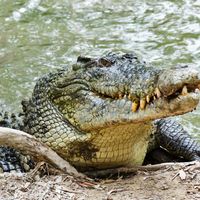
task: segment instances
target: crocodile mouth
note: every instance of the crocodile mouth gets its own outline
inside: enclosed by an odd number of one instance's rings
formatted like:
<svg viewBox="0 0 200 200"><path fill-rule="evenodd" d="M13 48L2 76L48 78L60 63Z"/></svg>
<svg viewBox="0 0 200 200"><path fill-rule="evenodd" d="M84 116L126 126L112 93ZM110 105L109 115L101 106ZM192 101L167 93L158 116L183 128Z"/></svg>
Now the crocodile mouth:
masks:
<svg viewBox="0 0 200 200"><path fill-rule="evenodd" d="M165 95L162 96L162 93L160 93L160 96L156 96L158 97L148 104L151 106L151 104L155 107L160 108L161 112L163 108L163 112L164 111L168 109L172 113L179 114L183 114L190 111L194 110L197 106L199 102L200 96L200 85L184 85L183 87L178 89L173 93L167 96Z"/></svg>
<svg viewBox="0 0 200 200"><path fill-rule="evenodd" d="M138 121L140 121L140 119L145 120L143 119L149 120L147 119L153 120L166 117L173 116L181 115L192 111L195 110L199 102L200 96L200 92L199 87L191 87L183 86L183 88L178 90L172 94L168 96L161 96L147 105L146 105L145 109L142 110L145 112L138 112L140 117L138 117Z"/></svg>
<svg viewBox="0 0 200 200"><path fill-rule="evenodd" d="M182 89L178 89L177 91L172 94L170 94L169 96L165 97L170 100L170 99L174 99L179 97L181 96L185 96L189 95L193 93L197 93L197 95L200 91L200 84L196 86L194 85L188 85L190 86L184 85Z"/></svg>
<svg viewBox="0 0 200 200"><path fill-rule="evenodd" d="M185 85L181 88L177 88L173 93L171 92L167 95L162 93L158 87L157 87L151 95L146 95L146 96L139 99L130 94L120 93L111 96L106 94L99 94L100 97L106 99L108 98L112 100L110 101L115 101L124 100L127 102L131 102L131 108L130 108L132 112L136 113L140 111L144 111L149 108L153 106L155 107L157 106L161 107L161 104L166 106L175 105L178 103L180 104L182 100L186 103L188 100L188 105L190 109L194 109L195 106L190 107L192 106L189 103L192 99L196 101L199 99L200 95L200 84L197 85L193 84L195 85L190 84L192 85Z"/></svg>

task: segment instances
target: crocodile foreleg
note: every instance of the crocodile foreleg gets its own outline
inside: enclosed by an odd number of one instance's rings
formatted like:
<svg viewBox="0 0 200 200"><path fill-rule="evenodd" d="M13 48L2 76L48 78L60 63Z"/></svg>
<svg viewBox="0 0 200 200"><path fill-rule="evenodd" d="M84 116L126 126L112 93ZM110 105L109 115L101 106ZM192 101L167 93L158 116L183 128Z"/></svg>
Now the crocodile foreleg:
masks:
<svg viewBox="0 0 200 200"><path fill-rule="evenodd" d="M158 145L168 151L169 153L178 157L183 157L185 160L190 161L196 160L200 161L200 144L188 134L186 130L184 130L183 126L177 122L169 118L167 119L161 119L156 121L155 124L156 125L155 140L157 144Z"/></svg>
<svg viewBox="0 0 200 200"><path fill-rule="evenodd" d="M34 164L30 157L31 156L25 156L23 155L18 151L12 148L4 146L0 146L0 173L2 172L6 172L17 171L24 172L28 171L35 166L34 165ZM0 126L2 127L6 127L15 129L22 130L23 126L23 114L10 114L7 112L0 112Z"/></svg>

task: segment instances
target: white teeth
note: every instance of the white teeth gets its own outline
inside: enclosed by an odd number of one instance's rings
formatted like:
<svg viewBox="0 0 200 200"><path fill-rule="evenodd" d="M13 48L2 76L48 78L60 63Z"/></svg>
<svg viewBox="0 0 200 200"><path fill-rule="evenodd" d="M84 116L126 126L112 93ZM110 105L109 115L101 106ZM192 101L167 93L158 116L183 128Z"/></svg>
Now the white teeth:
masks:
<svg viewBox="0 0 200 200"><path fill-rule="evenodd" d="M136 112L139 104L137 102L133 102L131 108L132 112Z"/></svg>
<svg viewBox="0 0 200 200"><path fill-rule="evenodd" d="M150 96L148 95L147 94L146 99L147 103L151 102L150 101Z"/></svg>
<svg viewBox="0 0 200 200"><path fill-rule="evenodd" d="M161 97L161 93L159 89L157 87L155 90L155 96L156 94L157 98L160 98Z"/></svg>
<svg viewBox="0 0 200 200"><path fill-rule="evenodd" d="M199 93L200 91L197 87L195 90L195 93Z"/></svg>
<svg viewBox="0 0 200 200"><path fill-rule="evenodd" d="M185 86L182 88L182 92L181 93L183 96L188 94L187 86Z"/></svg>
<svg viewBox="0 0 200 200"><path fill-rule="evenodd" d="M144 110L144 109L146 105L146 100L145 99L141 99L140 102L140 109L143 110Z"/></svg>
<svg viewBox="0 0 200 200"><path fill-rule="evenodd" d="M123 97L122 93L119 93L118 97L120 98L118 99L122 99Z"/></svg>

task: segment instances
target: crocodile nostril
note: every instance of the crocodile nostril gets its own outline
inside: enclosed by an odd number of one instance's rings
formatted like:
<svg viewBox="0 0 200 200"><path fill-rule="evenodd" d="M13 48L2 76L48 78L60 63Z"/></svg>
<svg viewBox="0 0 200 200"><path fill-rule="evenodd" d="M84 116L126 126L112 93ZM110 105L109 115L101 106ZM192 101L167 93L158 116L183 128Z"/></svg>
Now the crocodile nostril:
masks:
<svg viewBox="0 0 200 200"><path fill-rule="evenodd" d="M181 66L179 67L181 68L188 68L188 65L183 65Z"/></svg>
<svg viewBox="0 0 200 200"><path fill-rule="evenodd" d="M179 69L188 68L190 66L186 65L180 65L172 67L172 69Z"/></svg>

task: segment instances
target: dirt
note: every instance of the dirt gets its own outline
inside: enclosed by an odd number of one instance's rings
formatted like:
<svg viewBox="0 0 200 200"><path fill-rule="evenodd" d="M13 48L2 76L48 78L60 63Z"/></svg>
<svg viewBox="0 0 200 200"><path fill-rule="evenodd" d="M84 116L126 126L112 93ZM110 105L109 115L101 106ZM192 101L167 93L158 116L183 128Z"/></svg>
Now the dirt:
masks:
<svg viewBox="0 0 200 200"><path fill-rule="evenodd" d="M40 178L38 175L34 176L30 173L24 174L17 174L5 173L0 175L0 200L38 200L53 199L57 200L61 199L78 200L134 200L138 199L159 200L181 200L188 199L186 200L200 199L200 162L196 162L190 165L178 166L175 164L172 166L168 166L164 169L157 169L138 171L136 175L126 175L126 177L120 176L114 179L97 179L99 180L86 179L82 180L68 175L46 175Z"/></svg>

